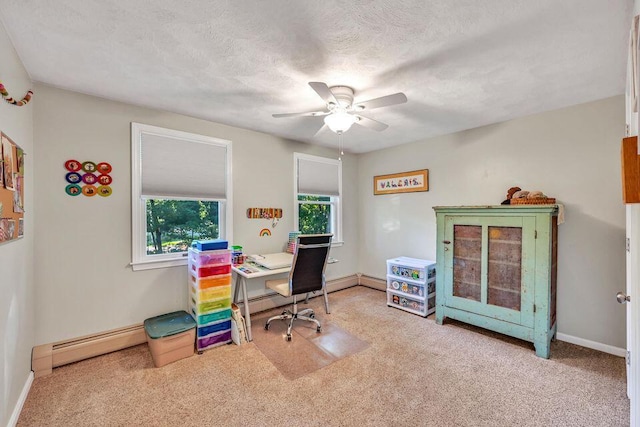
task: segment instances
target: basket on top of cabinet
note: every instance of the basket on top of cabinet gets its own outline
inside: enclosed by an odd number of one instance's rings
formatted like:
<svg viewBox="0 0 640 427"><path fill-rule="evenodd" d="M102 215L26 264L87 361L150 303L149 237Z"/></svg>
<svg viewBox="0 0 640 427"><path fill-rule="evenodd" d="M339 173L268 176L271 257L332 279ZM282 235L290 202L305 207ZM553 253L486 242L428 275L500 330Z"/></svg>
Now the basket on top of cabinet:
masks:
<svg viewBox="0 0 640 427"><path fill-rule="evenodd" d="M387 306L398 308L425 317L435 311L435 299L436 261L404 257L395 258L387 260Z"/></svg>

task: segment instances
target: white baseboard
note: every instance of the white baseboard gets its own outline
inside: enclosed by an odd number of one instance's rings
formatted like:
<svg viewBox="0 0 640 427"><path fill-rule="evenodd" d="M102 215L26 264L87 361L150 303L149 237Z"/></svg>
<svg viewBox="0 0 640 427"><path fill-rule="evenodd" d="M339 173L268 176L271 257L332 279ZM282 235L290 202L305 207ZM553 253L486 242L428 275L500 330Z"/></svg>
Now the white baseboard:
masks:
<svg viewBox="0 0 640 427"><path fill-rule="evenodd" d="M386 291L387 284L386 280L373 277L365 275L359 274L358 277L360 285L379 290Z"/></svg>
<svg viewBox="0 0 640 427"><path fill-rule="evenodd" d="M11 417L8 422L7 427L16 427L20 414L28 396L30 389L34 379L34 375L33 371L30 371L19 398L14 409Z"/></svg>
<svg viewBox="0 0 640 427"><path fill-rule="evenodd" d="M559 332L555 335L558 340L581 346L617 356L622 357L626 357L626 349L620 348L597 342L565 334Z"/></svg>

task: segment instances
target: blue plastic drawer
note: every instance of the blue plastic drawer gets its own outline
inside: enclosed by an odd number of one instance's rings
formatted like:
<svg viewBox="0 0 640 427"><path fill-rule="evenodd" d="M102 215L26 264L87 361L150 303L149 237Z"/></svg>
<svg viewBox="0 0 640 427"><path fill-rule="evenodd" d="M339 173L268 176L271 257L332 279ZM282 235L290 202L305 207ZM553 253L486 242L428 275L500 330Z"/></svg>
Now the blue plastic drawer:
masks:
<svg viewBox="0 0 640 427"><path fill-rule="evenodd" d="M204 337L213 334L217 332L228 330L231 328L231 320L221 321L221 322L198 328L197 333L198 337Z"/></svg>

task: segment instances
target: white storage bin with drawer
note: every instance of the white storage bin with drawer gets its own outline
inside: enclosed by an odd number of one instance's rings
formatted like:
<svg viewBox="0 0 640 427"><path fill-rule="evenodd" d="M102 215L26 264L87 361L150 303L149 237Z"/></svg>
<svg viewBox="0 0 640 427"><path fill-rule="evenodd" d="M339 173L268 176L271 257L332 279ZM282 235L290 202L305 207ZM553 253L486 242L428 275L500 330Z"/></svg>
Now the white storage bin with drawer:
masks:
<svg viewBox="0 0 640 427"><path fill-rule="evenodd" d="M387 260L387 306L398 308L425 317L435 311L435 261L404 257L400 257Z"/></svg>

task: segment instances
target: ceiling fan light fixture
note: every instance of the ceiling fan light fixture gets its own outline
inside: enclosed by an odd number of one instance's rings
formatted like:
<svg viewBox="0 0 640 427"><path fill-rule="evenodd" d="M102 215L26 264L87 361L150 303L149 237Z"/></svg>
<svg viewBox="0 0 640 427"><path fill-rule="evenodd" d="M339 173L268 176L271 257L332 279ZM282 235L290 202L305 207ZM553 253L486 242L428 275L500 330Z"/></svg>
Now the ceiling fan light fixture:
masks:
<svg viewBox="0 0 640 427"><path fill-rule="evenodd" d="M357 120L355 116L350 114L343 110L332 113L326 116L324 120L325 123L333 132L338 133L346 132Z"/></svg>

